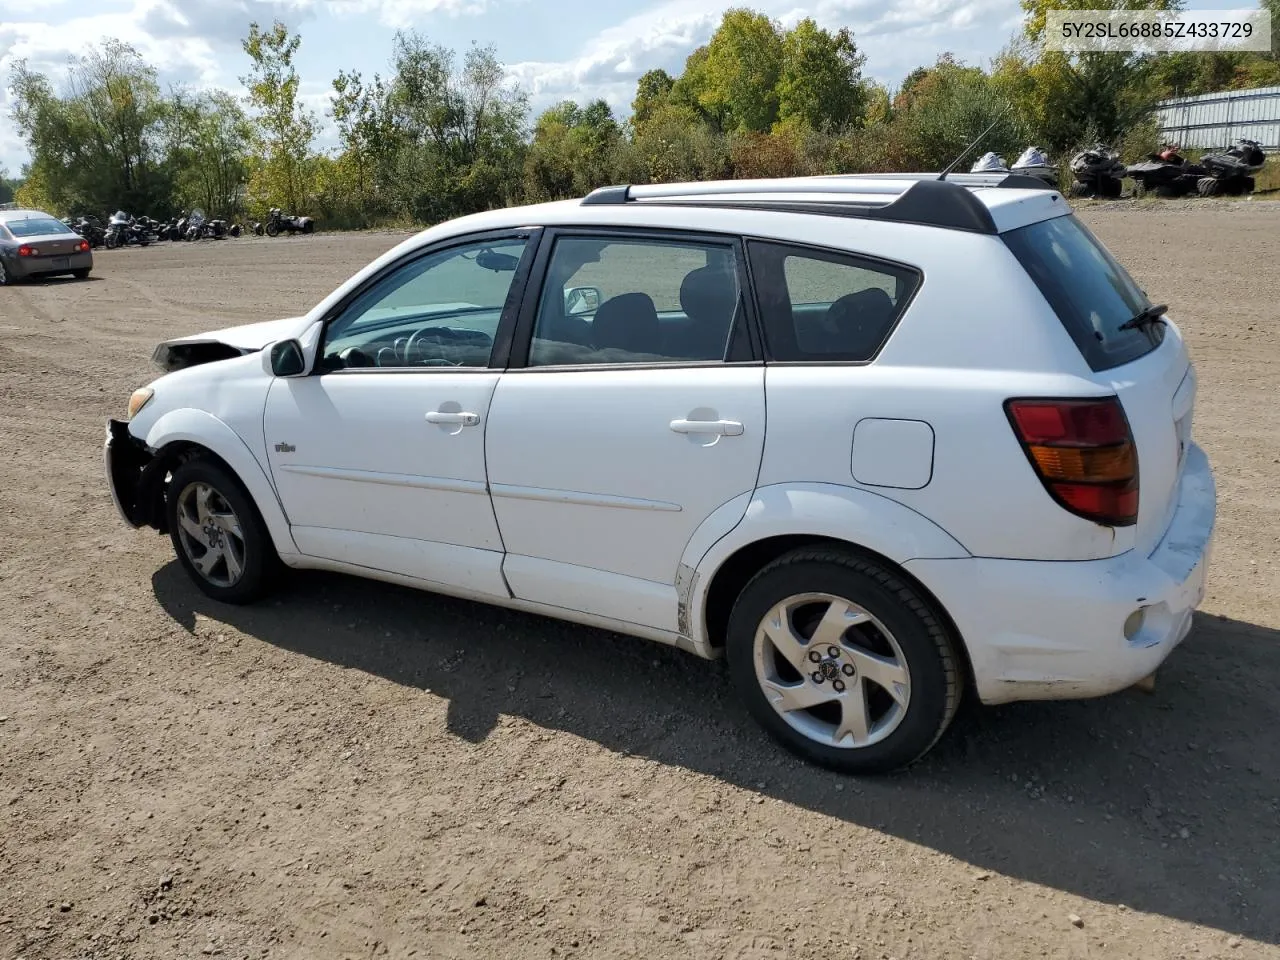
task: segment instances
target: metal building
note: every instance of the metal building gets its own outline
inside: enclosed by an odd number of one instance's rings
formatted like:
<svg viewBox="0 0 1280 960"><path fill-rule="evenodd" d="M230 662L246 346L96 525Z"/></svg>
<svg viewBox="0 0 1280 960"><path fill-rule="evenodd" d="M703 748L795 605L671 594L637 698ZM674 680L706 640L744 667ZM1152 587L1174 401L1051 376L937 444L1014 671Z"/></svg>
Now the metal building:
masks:
<svg viewBox="0 0 1280 960"><path fill-rule="evenodd" d="M1229 146L1235 139L1244 138L1258 141L1268 152L1280 150L1280 85L1248 90L1234 90L1162 101L1157 109L1162 138L1167 142L1177 143L1186 148L1212 148Z"/></svg>

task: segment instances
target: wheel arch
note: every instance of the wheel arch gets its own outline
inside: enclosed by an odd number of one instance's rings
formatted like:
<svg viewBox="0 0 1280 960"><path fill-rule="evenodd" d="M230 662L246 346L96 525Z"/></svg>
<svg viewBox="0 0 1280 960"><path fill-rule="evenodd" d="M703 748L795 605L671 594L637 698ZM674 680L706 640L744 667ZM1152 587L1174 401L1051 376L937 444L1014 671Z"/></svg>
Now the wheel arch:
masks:
<svg viewBox="0 0 1280 960"><path fill-rule="evenodd" d="M684 564L695 572L683 579L687 585L680 598L682 618L691 634L694 647L709 656L718 656L723 647L730 611L746 583L768 563L797 548L827 546L871 560L889 569L921 594L953 635L969 683L973 674L966 643L953 619L930 586L904 568L909 560L922 558L964 558L971 554L941 527L907 507L878 494L858 488L824 484L783 484L756 490L739 524L712 544L699 558L686 555Z"/></svg>
<svg viewBox="0 0 1280 960"><path fill-rule="evenodd" d="M284 509L264 469L242 438L223 421L204 411L187 408L164 413L148 430L145 441L147 448L167 468L155 471L161 480L176 465L195 456L206 456L215 460L242 484L266 526L279 555L298 554ZM162 481L150 495L163 497Z"/></svg>

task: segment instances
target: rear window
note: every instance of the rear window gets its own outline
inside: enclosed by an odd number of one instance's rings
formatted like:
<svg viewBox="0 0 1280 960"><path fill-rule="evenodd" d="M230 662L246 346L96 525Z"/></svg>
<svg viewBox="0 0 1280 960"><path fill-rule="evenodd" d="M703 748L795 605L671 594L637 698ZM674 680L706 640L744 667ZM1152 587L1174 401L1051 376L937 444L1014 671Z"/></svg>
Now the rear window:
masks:
<svg viewBox="0 0 1280 960"><path fill-rule="evenodd" d="M52 218L29 218L25 219L6 221L5 225L14 238L18 238L56 234L72 234L73 232L62 222Z"/></svg>
<svg viewBox="0 0 1280 960"><path fill-rule="evenodd" d="M1128 273L1076 217L1068 214L1004 233L1003 238L1056 313L1093 371L1100 371L1128 363L1152 351L1163 341L1165 326L1160 321L1124 330L1120 327L1152 304Z"/></svg>

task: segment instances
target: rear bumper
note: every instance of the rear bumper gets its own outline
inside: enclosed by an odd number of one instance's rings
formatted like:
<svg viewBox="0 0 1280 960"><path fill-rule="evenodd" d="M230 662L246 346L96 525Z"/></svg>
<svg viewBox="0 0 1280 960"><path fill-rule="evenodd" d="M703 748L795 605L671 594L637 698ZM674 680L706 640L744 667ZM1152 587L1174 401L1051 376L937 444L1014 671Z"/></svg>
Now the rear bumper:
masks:
<svg viewBox="0 0 1280 960"><path fill-rule="evenodd" d="M929 587L947 610L967 645L979 698L989 704L1023 700L1089 698L1125 689L1155 671L1191 629L1193 612L1203 598L1216 512L1216 489L1209 461L1199 446L1190 445L1175 513L1158 547L1147 557L1128 553L1104 560L1081 562L1040 562L975 558L910 561L905 567ZM1126 637L1126 621L1140 610L1140 625Z"/></svg>
<svg viewBox="0 0 1280 960"><path fill-rule="evenodd" d="M121 518L131 527L152 526L163 530L164 524L159 495L165 472L161 463L152 457L145 444L130 433L127 422L113 419L108 419L103 455L106 479L113 502Z"/></svg>
<svg viewBox="0 0 1280 960"><path fill-rule="evenodd" d="M93 260L91 251L66 255L62 258L50 257L13 257L6 261L9 272L15 277L22 278L69 273L73 271L92 268ZM55 262L63 259L67 260L66 266L59 265Z"/></svg>

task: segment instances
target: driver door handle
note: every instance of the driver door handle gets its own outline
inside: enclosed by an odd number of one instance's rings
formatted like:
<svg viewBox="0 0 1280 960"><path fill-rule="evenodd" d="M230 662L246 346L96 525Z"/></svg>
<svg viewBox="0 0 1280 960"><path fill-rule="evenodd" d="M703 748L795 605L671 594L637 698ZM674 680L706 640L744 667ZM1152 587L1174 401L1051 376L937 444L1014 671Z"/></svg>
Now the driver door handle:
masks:
<svg viewBox="0 0 1280 960"><path fill-rule="evenodd" d="M725 420L707 421L678 419L670 422L670 429L676 433L730 436L739 436L743 434L744 430L743 424L737 421Z"/></svg>
<svg viewBox="0 0 1280 960"><path fill-rule="evenodd" d="M480 421L479 415L469 412L455 412L433 411L426 413L425 418L427 422L437 424L459 424L465 426L477 426Z"/></svg>

